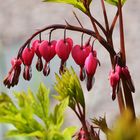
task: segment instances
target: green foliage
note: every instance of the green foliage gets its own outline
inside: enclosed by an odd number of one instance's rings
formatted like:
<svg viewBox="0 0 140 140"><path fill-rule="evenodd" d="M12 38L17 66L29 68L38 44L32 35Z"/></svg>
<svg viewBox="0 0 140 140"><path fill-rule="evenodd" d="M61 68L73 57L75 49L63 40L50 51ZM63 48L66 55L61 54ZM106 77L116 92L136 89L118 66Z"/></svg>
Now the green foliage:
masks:
<svg viewBox="0 0 140 140"><path fill-rule="evenodd" d="M105 0L106 2L112 5L118 6L118 1L120 0ZM123 5L126 1L127 0L121 0L122 4Z"/></svg>
<svg viewBox="0 0 140 140"><path fill-rule="evenodd" d="M109 128L108 128L105 116L102 118L101 116L98 120L97 118L92 119L92 122L95 124L106 134L109 132Z"/></svg>
<svg viewBox="0 0 140 140"><path fill-rule="evenodd" d="M15 92L15 97L17 98L18 104L19 105L15 105L9 96L5 93L1 93L0 96L0 122L2 123L6 123L14 125L16 129L12 130L10 130L7 134L7 136L11 137L12 136L24 136L35 137L41 140L71 140L73 135L75 131L75 127L71 127L67 128L62 131L61 128L62 125L64 120L64 112L68 104L69 99L67 98L66 98L59 103L61 104L56 105L54 109L54 112L52 113L49 112L49 105L50 107L49 100L49 90L42 84L40 84L40 86L36 95L37 96L34 95L30 89L29 89L27 93L23 92Z"/></svg>
<svg viewBox="0 0 140 140"><path fill-rule="evenodd" d="M85 107L85 102L82 88L81 87L80 82L76 74L72 68L70 70L66 70L66 72L61 76L60 77L57 73L56 76L56 80L55 87L54 87L56 91L57 91L59 95L57 96L55 96L55 98L61 101L65 99L66 98L70 99L69 100L69 105L73 110L75 107L76 103L79 103L84 109Z"/></svg>
<svg viewBox="0 0 140 140"><path fill-rule="evenodd" d="M86 13L86 9L84 5L84 1L80 0L44 0L44 2L48 2L61 3L68 4L72 5L85 13ZM90 0L89 2L91 2Z"/></svg>

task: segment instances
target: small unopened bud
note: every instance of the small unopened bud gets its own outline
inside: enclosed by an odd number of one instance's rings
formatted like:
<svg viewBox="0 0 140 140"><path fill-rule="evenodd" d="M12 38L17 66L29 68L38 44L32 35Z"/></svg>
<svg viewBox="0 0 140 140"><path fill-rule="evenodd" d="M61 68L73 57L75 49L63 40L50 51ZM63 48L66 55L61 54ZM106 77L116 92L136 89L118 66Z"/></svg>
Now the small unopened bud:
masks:
<svg viewBox="0 0 140 140"><path fill-rule="evenodd" d="M123 67L122 68L122 74L124 77L127 83L128 87L129 88L131 92L135 92L135 89L131 76L127 66Z"/></svg>
<svg viewBox="0 0 140 140"><path fill-rule="evenodd" d="M115 100L116 96L116 89L120 79L120 76L118 72L113 70L112 70L109 75L110 84L112 88L112 100Z"/></svg>

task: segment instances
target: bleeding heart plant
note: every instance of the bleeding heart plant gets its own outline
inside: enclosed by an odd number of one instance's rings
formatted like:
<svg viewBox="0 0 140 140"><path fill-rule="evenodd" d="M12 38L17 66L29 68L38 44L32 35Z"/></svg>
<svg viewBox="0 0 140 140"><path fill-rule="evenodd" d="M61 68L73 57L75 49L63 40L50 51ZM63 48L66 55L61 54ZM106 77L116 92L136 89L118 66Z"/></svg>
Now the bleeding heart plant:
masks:
<svg viewBox="0 0 140 140"><path fill-rule="evenodd" d="M24 79L29 81L32 77L31 66L33 62L34 54L36 54L37 58L36 69L39 71L43 71L44 76L48 76L50 72L50 61L57 55L61 62L59 71L60 75L56 74L56 80L54 88L59 95L54 97L59 100L60 104L55 107L54 113L50 114L48 113L49 101L48 91L42 86L40 86L39 92L35 98L31 91L29 91L29 95L23 94L17 96L19 101L19 107L17 108L6 94L0 95L0 122L12 123L16 128L18 130L11 131L8 135L21 135L32 136L39 140L70 140L74 139L79 140L100 140L100 129L106 134L108 140L120 140L123 135L123 140L127 140L125 138L132 140L139 139L135 133L133 133L134 138L128 135L127 131L124 130L125 127L119 131L123 130L127 134L120 133L121 135L116 134L115 137L111 135L113 131L108 128L105 117L98 120L93 118L93 122L87 121L86 107L85 98L79 79L73 69L69 70L66 68L66 64L71 54L74 61L80 68L80 80L83 81L87 78L86 84L87 90L90 91L93 86L93 81L97 68L98 64L100 65L97 54L101 55L93 46L95 40L108 51L111 62L111 69L109 76L110 87L112 88L112 99L110 100L117 101L114 99L118 98L119 109L121 114L127 109L129 108L131 113L131 117L126 117L131 119L131 126L136 126L132 124L132 122L136 122L136 117L132 94L135 90L135 89L131 75L126 63L126 58L124 34L124 30L122 9L126 0L101 0L101 4L104 18L104 22L99 22L91 13L91 5L92 0L44 0L44 2L57 2L70 4L82 11L87 16L91 22L92 27L90 29L86 29L82 24L77 15L73 12L75 17L79 24L80 25L72 25L65 20L66 24L54 24L41 29L34 33L20 48L17 57L11 60L11 68L3 82L8 89L18 84L22 66L20 65L24 65L23 75ZM81 129L75 133L75 129L70 127L62 131L61 127L63 123L63 113L66 106L69 106L75 113L81 123ZM105 4L106 2L116 6L117 11L112 21L109 21ZM82 33L81 40L81 45L75 44L74 37L66 37L66 31L70 30ZM113 32L119 19L119 24L120 42L118 45L120 50L118 53L115 45L114 47L114 41ZM51 40L51 35L53 31L59 29L65 30L63 39L60 34L59 38L55 40ZM42 33L49 30L49 41L47 41L45 37L42 40ZM86 35L89 39L84 45L83 43L84 39L82 35ZM40 120L41 118L41 124L37 121L36 117ZM33 39L39 34L39 39ZM90 44L90 40L94 40L92 45ZM57 68L57 62L53 66ZM106 82L105 84L100 86L106 86ZM43 65L43 60L46 63ZM32 46L30 47L31 42Z"/></svg>

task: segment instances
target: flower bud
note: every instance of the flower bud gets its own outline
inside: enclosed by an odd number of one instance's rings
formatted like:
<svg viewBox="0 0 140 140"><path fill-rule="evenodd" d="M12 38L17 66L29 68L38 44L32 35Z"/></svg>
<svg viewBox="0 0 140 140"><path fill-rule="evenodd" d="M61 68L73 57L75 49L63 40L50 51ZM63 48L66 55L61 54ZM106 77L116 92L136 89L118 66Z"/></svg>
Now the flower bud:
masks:
<svg viewBox="0 0 140 140"><path fill-rule="evenodd" d="M11 63L12 67L8 73L8 74L5 78L3 82L6 87L7 85L7 88L10 88L12 85L12 87L18 84L19 78L21 71L21 66L22 62L21 59L13 58L11 61Z"/></svg>
<svg viewBox="0 0 140 140"><path fill-rule="evenodd" d="M120 79L120 75L119 75L118 71L116 71L112 70L109 75L110 84L112 88L112 100L115 100L116 96L116 89Z"/></svg>
<svg viewBox="0 0 140 140"><path fill-rule="evenodd" d="M122 74L124 77L127 83L128 87L129 88L131 92L135 92L135 88L130 74L129 70L127 66L123 67L122 68Z"/></svg>

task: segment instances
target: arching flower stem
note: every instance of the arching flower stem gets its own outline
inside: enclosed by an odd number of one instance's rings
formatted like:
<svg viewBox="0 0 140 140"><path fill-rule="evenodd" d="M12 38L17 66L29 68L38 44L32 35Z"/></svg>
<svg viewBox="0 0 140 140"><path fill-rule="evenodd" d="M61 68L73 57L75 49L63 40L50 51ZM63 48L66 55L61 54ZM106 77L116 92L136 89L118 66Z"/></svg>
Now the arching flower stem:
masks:
<svg viewBox="0 0 140 140"><path fill-rule="evenodd" d="M30 41L31 43L31 40L39 34L47 30L52 29L54 30L59 29L65 29L69 30L74 31L85 33L89 35L94 37L94 38L98 39L99 42L101 43L104 48L108 51L111 56L115 56L116 54L116 53L113 48L111 48L107 41L101 36L100 35L100 39L97 38L97 36L95 32L91 30L75 26L71 25L53 24L55 25L51 25L43 28L34 33L21 47L18 53L17 58L19 58L21 56L22 52L26 46L27 46Z"/></svg>

